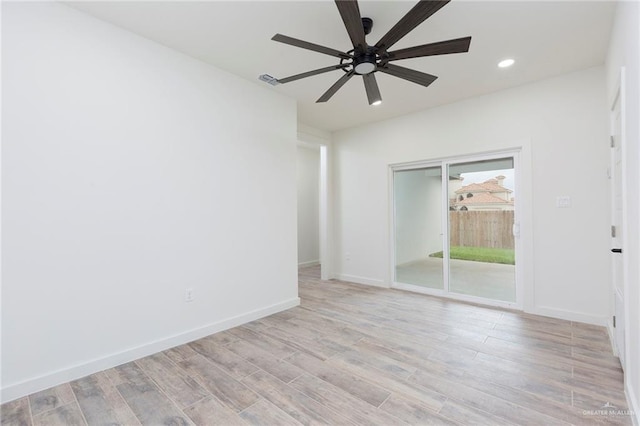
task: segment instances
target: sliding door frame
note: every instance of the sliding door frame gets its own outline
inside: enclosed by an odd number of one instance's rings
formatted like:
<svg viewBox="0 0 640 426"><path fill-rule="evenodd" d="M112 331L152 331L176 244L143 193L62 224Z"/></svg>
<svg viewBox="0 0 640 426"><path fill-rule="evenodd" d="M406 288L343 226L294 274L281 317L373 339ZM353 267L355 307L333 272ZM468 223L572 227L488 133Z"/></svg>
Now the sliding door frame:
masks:
<svg viewBox="0 0 640 426"><path fill-rule="evenodd" d="M451 292L449 288L450 275L449 242L449 198L448 194L449 178L449 166L477 161L492 160L504 158L514 158L515 194L523 194L521 166L521 148L514 148L505 150L439 158L430 160L416 161L389 165L390 235L390 266L389 275L392 288L404 290L485 305L512 309L523 310L525 297L523 272L525 259L523 248L522 228L521 217L523 197L519 195L515 197L514 208L514 230L519 232L514 238L516 258L515 272L516 302L510 302ZM441 192L442 212L441 234L443 253L443 289L435 289L397 282L396 277L396 226L395 172L419 169L440 166L442 178Z"/></svg>

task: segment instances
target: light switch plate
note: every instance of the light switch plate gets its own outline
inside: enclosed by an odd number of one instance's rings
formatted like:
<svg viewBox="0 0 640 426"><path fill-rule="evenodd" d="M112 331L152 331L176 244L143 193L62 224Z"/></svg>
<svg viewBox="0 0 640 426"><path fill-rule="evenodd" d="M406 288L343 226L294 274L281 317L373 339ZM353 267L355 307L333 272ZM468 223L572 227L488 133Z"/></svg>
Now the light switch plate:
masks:
<svg viewBox="0 0 640 426"><path fill-rule="evenodd" d="M571 206L571 197L569 196L557 196L556 199L556 207L559 208L570 208Z"/></svg>

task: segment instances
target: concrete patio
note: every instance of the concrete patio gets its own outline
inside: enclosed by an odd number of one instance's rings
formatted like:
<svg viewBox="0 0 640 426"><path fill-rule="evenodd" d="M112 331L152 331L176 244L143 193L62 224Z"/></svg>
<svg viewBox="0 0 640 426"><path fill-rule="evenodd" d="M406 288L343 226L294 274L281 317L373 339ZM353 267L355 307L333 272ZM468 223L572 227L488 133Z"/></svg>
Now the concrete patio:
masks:
<svg viewBox="0 0 640 426"><path fill-rule="evenodd" d="M516 297L515 290L515 265L509 265L451 259L450 264L450 291L457 293L510 302L515 302ZM396 266L396 282L435 289L443 289L443 260L439 258L431 257Z"/></svg>

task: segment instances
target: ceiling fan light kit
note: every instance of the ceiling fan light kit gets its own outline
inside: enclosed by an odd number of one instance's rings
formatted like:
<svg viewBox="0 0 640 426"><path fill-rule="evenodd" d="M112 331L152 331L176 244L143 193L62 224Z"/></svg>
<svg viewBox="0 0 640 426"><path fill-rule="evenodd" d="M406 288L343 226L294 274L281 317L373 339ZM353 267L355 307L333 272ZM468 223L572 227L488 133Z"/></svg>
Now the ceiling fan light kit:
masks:
<svg viewBox="0 0 640 426"><path fill-rule="evenodd" d="M281 84L340 69L345 73L315 102L320 103L328 101L354 75L362 76L369 105L379 105L382 100L375 76L375 72L382 72L427 87L438 78L429 74L395 65L389 62L405 59L468 52L472 37L467 37L411 47L394 51L388 51L391 47L407 34L448 3L451 0L421 0L373 46L366 44L365 36L370 33L373 25L373 19L361 16L357 0L334 0L352 43L353 49L345 52L279 34L273 35L272 40L336 57L340 59L339 64L279 79L263 74L260 79L272 85Z"/></svg>
<svg viewBox="0 0 640 426"><path fill-rule="evenodd" d="M359 56L353 58L353 65L355 73L361 75L369 74L375 71L377 66L377 59L375 53L366 53Z"/></svg>

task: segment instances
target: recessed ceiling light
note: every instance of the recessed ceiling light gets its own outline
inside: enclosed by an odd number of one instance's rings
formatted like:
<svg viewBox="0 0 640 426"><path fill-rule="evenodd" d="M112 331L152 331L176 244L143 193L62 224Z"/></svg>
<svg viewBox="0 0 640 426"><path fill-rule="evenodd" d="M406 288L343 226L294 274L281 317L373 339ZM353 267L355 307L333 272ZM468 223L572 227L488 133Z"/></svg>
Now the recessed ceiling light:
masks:
<svg viewBox="0 0 640 426"><path fill-rule="evenodd" d="M376 106L381 104L382 102L382 100L376 100L378 101L374 101L371 105Z"/></svg>
<svg viewBox="0 0 640 426"><path fill-rule="evenodd" d="M498 63L498 67L502 68L506 68L511 66L516 62L512 59L504 59Z"/></svg>

